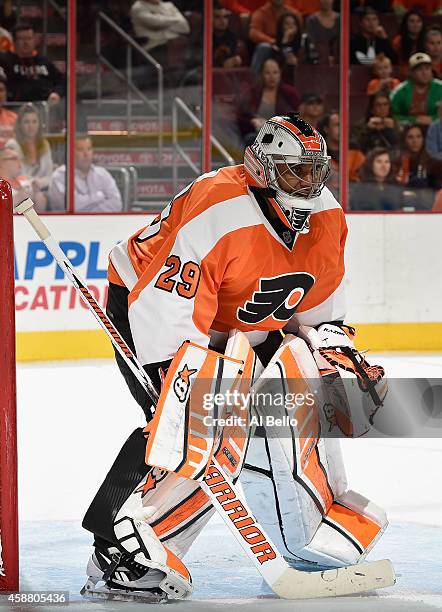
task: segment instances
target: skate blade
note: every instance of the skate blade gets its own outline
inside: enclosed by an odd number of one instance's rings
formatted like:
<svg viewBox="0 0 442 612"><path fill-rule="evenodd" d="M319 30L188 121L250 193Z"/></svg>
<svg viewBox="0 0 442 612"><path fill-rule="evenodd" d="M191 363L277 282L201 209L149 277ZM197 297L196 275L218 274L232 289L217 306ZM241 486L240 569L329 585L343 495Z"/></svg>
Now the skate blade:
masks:
<svg viewBox="0 0 442 612"><path fill-rule="evenodd" d="M131 591L125 590L109 589L106 587L88 587L86 584L79 593L86 598L113 601L123 601L145 603L167 603L169 600L166 594L161 595L139 591Z"/></svg>

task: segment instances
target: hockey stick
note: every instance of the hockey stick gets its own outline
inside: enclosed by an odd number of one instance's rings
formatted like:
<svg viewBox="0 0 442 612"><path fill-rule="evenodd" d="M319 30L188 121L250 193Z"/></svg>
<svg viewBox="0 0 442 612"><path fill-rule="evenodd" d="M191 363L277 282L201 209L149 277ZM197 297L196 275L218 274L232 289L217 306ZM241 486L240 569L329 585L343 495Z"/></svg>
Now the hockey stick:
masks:
<svg viewBox="0 0 442 612"><path fill-rule="evenodd" d="M279 597L287 599L301 599L336 596L359 593L379 588L391 586L395 583L394 572L390 561L384 560L317 572L305 572L291 568L254 517L246 501L215 458L212 457L205 477L200 486L268 585ZM29 198L15 207L16 211L24 215L65 273L136 377L154 402L158 399L158 395L148 376L110 320L100 307L65 255L33 208L33 202Z"/></svg>

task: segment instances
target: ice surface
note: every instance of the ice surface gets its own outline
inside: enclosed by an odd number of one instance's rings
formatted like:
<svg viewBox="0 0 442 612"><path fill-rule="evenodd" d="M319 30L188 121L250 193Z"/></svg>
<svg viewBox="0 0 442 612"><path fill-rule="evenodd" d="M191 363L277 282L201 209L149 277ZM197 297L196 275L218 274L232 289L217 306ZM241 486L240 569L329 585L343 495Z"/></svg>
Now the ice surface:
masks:
<svg viewBox="0 0 442 612"><path fill-rule="evenodd" d="M68 610L114 611L141 610L141 604L132 605L125 602L83 602L78 594L85 577L85 564L90 553L91 535L81 529L81 518L121 445L134 427L142 425L142 413L130 395L113 362L104 360L20 365L18 371L19 465L21 536L21 590L57 589L70 591L72 603ZM242 612L253 610L346 610L350 611L399 610L403 611L442 609L442 439L371 440L347 440L343 445L350 485L386 509L392 524L368 559L391 558L398 576L398 585L373 595L307 602L287 602L269 597L258 574L220 520L216 516L196 541L186 558L195 586L192 602L181 602L178 607L192 610L217 610L239 606ZM370 359L385 364L392 376L419 376L438 377L442 369L442 355L385 355ZM149 610L159 607L151 604Z"/></svg>

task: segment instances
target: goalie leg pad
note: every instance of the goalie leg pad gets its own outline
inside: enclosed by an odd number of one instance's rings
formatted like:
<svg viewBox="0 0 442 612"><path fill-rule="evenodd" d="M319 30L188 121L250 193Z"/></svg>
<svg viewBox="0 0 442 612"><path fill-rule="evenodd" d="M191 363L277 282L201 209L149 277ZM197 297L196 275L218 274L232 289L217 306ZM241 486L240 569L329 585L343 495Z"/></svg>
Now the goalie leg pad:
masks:
<svg viewBox="0 0 442 612"><path fill-rule="evenodd" d="M315 398L314 392L320 389L320 374L311 353L303 340L288 335L252 389L257 400L273 395L272 406L257 404L257 411L260 421L264 423L263 437L255 437L251 440L241 481L254 512L286 557L298 558L304 546L312 539L325 513L332 503L334 494L318 441L319 437L319 417L315 403L308 405L302 402L289 405L287 400L300 396L307 397L308 392ZM290 417L291 422L275 427L268 426L269 416L283 422L284 418ZM286 402L276 401L277 397L284 398Z"/></svg>
<svg viewBox="0 0 442 612"><path fill-rule="evenodd" d="M310 543L306 546L304 552L306 556L312 555L315 560L324 565L340 566L357 563L363 560L382 535L388 524L386 516L384 511L366 498L352 490L348 490L334 502L323 519Z"/></svg>
<svg viewBox="0 0 442 612"><path fill-rule="evenodd" d="M219 394L223 397L241 377L239 372L243 364L242 360L229 357L189 342L184 342L176 354L168 370L161 392L154 417L145 429L147 440L145 460L147 464L159 467L189 479L201 481L207 467L218 432L217 419L217 406L210 399Z"/></svg>
<svg viewBox="0 0 442 612"><path fill-rule="evenodd" d="M357 562L363 558L381 535L386 526L385 514L363 497L348 491L345 472L338 439L320 438L319 413L325 400L319 387L315 404L309 412L303 405L292 412L298 424L265 428L264 437L252 438L241 480L254 513L286 556L295 560L300 559L324 565L338 566ZM313 384L316 378L320 386L321 376L309 349L302 339L287 336L254 388L255 393L269 391L283 393ZM278 418L289 413L287 406L281 406ZM258 405L258 412L265 417L265 407ZM279 408L273 404L271 412L274 417Z"/></svg>

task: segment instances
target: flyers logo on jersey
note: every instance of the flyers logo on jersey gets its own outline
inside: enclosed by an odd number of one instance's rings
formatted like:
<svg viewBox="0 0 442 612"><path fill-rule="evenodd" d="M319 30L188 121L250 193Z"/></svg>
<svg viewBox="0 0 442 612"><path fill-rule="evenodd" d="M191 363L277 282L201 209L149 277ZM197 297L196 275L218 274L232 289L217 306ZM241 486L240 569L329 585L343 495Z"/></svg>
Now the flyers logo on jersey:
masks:
<svg viewBox="0 0 442 612"><path fill-rule="evenodd" d="M173 389L177 397L180 402L186 402L190 387L190 376L198 370L188 368L187 364L185 364L182 370L178 372L178 374L173 383Z"/></svg>
<svg viewBox="0 0 442 612"><path fill-rule="evenodd" d="M276 320L281 321L286 321L290 319L306 294L311 288L315 281L315 277L308 273L298 273L286 274L271 278L262 278L259 282L259 291L254 292L251 300L246 301L243 307L238 308L237 313L237 318L242 322L248 324L256 324L261 322L271 316Z"/></svg>

